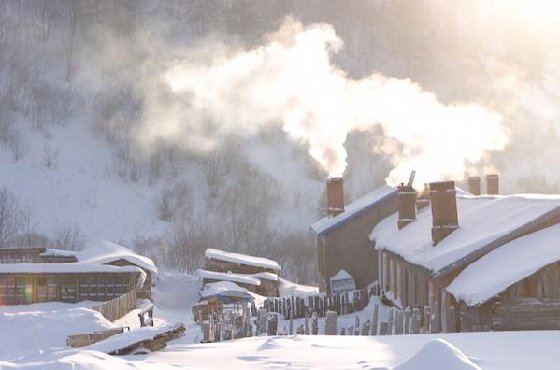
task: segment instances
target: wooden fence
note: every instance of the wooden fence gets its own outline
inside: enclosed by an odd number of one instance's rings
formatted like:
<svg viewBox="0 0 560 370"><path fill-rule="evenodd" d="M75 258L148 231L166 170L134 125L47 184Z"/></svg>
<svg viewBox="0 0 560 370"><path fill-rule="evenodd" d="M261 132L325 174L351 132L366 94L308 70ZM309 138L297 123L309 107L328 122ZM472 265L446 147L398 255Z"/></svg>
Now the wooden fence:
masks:
<svg viewBox="0 0 560 370"><path fill-rule="evenodd" d="M327 311L334 311L339 315L344 315L353 313L363 310L369 303L370 296L379 295L379 286L374 286L367 289L358 290L331 295L326 295L325 293L303 297L292 297L270 298L266 299L263 307L269 312L279 313L286 318L294 317L293 319L304 318L313 312L317 313L319 317L325 317Z"/></svg>
<svg viewBox="0 0 560 370"><path fill-rule="evenodd" d="M128 313L136 307L136 290L131 290L121 296L100 304L90 308L101 313L104 317L110 321L116 320L122 317Z"/></svg>

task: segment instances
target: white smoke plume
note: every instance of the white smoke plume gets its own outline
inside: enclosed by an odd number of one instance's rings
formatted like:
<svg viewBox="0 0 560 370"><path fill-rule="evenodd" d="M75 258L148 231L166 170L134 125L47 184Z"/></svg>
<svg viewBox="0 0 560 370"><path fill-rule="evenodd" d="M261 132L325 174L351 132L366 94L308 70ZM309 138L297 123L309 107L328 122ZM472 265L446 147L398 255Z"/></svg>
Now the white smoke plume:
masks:
<svg viewBox="0 0 560 370"><path fill-rule="evenodd" d="M345 169L347 155L344 144L349 132L356 131L368 134L375 125L381 125L386 136L400 145L383 145L378 149L391 155L395 165L386 182L393 184L406 180L411 170L415 169L420 176L415 183L446 178L462 179L468 165L480 161L487 151L502 150L508 141L508 134L502 124L501 116L473 104L443 105L435 96L409 80L401 80L376 74L360 80L353 79L331 62L331 56L343 47L343 43L329 24L315 24L307 26L288 18L277 32L267 37L264 45L255 49L217 53L211 60L197 63L193 59L178 61L166 70L162 78L168 90L167 95L148 96L144 123L141 134L144 141L150 143L158 139L170 139L187 146L207 150L217 146L228 135L252 135L264 128L279 125L290 138L308 147L310 155L332 176L342 176Z"/></svg>

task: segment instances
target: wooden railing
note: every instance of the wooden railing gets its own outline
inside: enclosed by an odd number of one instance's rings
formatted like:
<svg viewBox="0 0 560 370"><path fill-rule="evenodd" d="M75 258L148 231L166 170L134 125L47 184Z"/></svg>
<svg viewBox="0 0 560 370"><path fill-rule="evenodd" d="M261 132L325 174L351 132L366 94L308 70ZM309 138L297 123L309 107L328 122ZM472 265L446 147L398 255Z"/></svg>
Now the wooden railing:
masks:
<svg viewBox="0 0 560 370"><path fill-rule="evenodd" d="M305 297L291 297L269 298L265 300L263 307L269 312L279 313L287 319L291 317L295 319L304 318L313 312L317 313L319 317L325 317L326 311L334 311L339 315L344 315L353 313L363 310L369 303L370 296L379 295L379 286L374 286L369 288L342 293L330 295L324 293Z"/></svg>
<svg viewBox="0 0 560 370"><path fill-rule="evenodd" d="M122 317L128 313L136 307L136 290L132 290L118 297L90 308L101 313L104 317L110 321L116 320Z"/></svg>

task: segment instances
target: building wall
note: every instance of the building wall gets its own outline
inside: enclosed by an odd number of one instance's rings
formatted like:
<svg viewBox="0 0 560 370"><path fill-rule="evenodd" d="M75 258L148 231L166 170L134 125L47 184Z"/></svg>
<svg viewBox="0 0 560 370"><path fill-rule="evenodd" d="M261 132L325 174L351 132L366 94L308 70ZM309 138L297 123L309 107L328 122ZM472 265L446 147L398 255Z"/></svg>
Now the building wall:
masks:
<svg viewBox="0 0 560 370"><path fill-rule="evenodd" d="M152 272L148 270L142 269L146 274L146 278L143 285L140 289L137 289L137 298L142 299L151 299L151 287L154 285L152 279ZM123 259L121 259L110 263L110 265L121 266L134 266L140 268L142 267L133 264Z"/></svg>
<svg viewBox="0 0 560 370"><path fill-rule="evenodd" d="M460 307L461 331L483 331L492 330L496 331L513 330L560 330L560 262L546 266L530 276L513 285L489 301L479 306L469 308L463 302Z"/></svg>
<svg viewBox="0 0 560 370"><path fill-rule="evenodd" d="M39 274L0 274L0 305L15 305L45 302L61 302L76 303L84 300L101 301L107 301L135 289L137 273L99 273L77 274Z"/></svg>
<svg viewBox="0 0 560 370"><path fill-rule="evenodd" d="M393 197L357 216L327 233L318 236L319 264L322 281L321 287L323 291L328 290L328 279L336 274L339 270L344 269L355 278L357 289L364 288L378 278L378 264L377 253L369 241L369 235L374 227L382 220L397 211L397 198Z"/></svg>
<svg viewBox="0 0 560 370"><path fill-rule="evenodd" d="M0 264L21 263L39 263L43 261L40 254L47 250L44 248L38 248L4 249L0 248Z"/></svg>

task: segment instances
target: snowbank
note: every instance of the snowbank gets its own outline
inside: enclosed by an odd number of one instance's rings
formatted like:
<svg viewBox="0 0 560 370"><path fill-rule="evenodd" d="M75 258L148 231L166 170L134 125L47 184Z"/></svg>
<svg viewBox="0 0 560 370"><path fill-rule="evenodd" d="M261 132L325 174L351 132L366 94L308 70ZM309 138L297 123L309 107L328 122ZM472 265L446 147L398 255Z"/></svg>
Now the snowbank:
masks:
<svg viewBox="0 0 560 370"><path fill-rule="evenodd" d="M281 267L278 263L272 260L260 257L256 257L237 253L230 252L226 252L221 250L215 249L206 249L205 255L208 259L212 259L224 261L239 264L264 268L269 269L276 271L280 271Z"/></svg>
<svg viewBox="0 0 560 370"><path fill-rule="evenodd" d="M394 368L394 370L416 370L427 369L434 370L438 369L447 370L481 370L481 368L469 360L467 356L457 348L442 339L435 339L425 344L416 354L406 361Z"/></svg>
<svg viewBox="0 0 560 370"><path fill-rule="evenodd" d="M512 285L533 274L546 265L554 263L560 260L560 247L558 237L560 233L560 225L555 225L512 241L489 253L470 265L456 277L447 289L456 299L464 301L469 306L475 306L485 302L490 298L503 291Z"/></svg>
<svg viewBox="0 0 560 370"><path fill-rule="evenodd" d="M21 306L0 307L0 357L3 351L12 352L45 349L53 347L64 348L67 335L94 332L115 326L98 312L79 305L60 303L43 303ZM83 302L84 305L92 302Z"/></svg>

